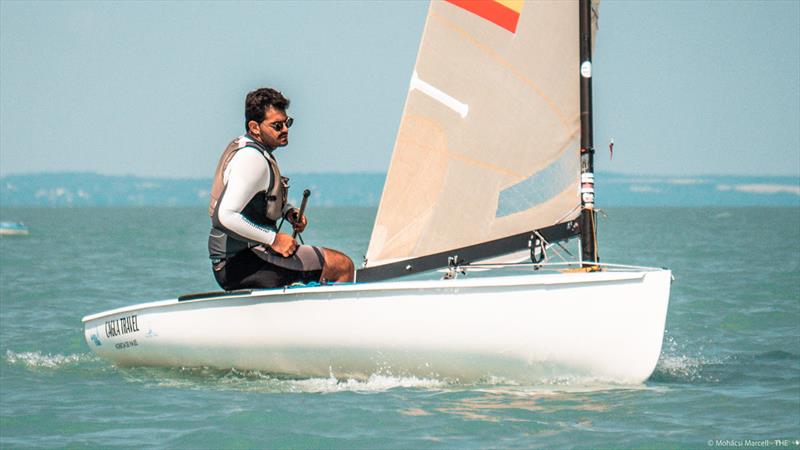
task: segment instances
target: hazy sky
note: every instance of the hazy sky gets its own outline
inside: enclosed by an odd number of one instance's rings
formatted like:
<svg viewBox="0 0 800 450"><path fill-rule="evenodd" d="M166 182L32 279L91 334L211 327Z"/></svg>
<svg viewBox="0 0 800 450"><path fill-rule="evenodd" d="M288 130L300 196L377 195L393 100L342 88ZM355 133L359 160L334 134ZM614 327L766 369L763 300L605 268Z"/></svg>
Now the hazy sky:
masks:
<svg viewBox="0 0 800 450"><path fill-rule="evenodd" d="M243 97L249 90L266 85L278 87L293 101L289 113L296 118L289 146L278 153L284 172L386 171L428 7L426 1L163 2L0 1L0 175L47 171L86 171L147 176L210 177L224 145L243 132ZM595 144L597 169L617 172L687 176L708 174L800 175L800 1L625 1L603 0L594 59ZM607 143L612 136L616 142L613 162L608 160Z"/></svg>

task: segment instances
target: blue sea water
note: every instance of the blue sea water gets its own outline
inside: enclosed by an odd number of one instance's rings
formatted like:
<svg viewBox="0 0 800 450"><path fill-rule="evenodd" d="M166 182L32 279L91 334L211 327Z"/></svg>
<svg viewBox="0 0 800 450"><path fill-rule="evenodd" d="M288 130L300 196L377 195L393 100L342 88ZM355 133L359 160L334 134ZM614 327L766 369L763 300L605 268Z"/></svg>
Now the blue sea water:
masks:
<svg viewBox="0 0 800 450"><path fill-rule="evenodd" d="M800 208L610 208L600 222L601 259L611 262L671 267L675 275L662 354L654 375L638 386L593 385L562 380L554 384L512 385L489 381L465 385L449 381L374 375L369 380L293 379L263 373L195 368L117 368L92 354L83 339L82 315L134 303L169 298L183 293L216 290L204 249L208 223L204 208L58 208L0 209L0 219L26 222L30 236L0 237L0 448L46 447L91 448L488 448L615 447L696 448L745 447L800 448ZM344 250L358 262L365 251L375 210L371 208L319 208L309 212L311 222L305 240Z"/></svg>

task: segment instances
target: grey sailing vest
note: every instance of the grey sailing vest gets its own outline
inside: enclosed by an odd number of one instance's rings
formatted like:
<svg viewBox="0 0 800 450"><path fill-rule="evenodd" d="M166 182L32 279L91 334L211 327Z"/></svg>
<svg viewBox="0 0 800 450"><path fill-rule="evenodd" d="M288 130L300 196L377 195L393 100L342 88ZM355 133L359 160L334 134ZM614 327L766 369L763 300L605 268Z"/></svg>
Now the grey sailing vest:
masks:
<svg viewBox="0 0 800 450"><path fill-rule="evenodd" d="M208 212L211 218L212 224L208 244L210 258L214 260L224 259L251 247L262 244L239 236L222 226L218 218L219 203L226 187L224 180L224 173L229 163L237 152L243 148L250 147L259 151L267 161L270 172L270 184L266 190L259 192L250 200L241 213L251 222L276 230L276 221L284 215L287 201L288 178L281 176L277 163L270 153L258 142L247 136L241 136L230 143L222 154L216 169L212 185Z"/></svg>

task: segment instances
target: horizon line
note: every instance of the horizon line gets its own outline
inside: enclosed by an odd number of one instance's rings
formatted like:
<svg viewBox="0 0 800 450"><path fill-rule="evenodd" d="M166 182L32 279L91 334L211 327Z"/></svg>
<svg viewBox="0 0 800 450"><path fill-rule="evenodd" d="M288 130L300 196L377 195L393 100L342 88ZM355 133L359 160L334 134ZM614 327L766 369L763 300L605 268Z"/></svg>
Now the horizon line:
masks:
<svg viewBox="0 0 800 450"><path fill-rule="evenodd" d="M800 174L749 174L735 173L730 174L718 173L678 174L654 173L647 173L641 172L633 173L601 170L594 173L604 175L636 177L653 177L679 179L710 177L717 178L724 177L775 178L792 178L800 180ZM94 171L42 171L40 172L23 172L0 174L0 180L9 177L55 175L93 175L109 177L153 179L176 180L209 180L212 176L203 177L191 176L168 176L106 173ZM307 171L291 172L296 175L387 175L387 171L360 171Z"/></svg>

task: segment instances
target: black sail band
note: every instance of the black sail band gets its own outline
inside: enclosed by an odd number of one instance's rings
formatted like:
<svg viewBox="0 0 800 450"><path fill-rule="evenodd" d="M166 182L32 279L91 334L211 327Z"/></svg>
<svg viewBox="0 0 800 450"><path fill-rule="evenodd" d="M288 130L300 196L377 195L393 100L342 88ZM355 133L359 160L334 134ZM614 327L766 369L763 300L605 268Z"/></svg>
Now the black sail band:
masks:
<svg viewBox="0 0 800 450"><path fill-rule="evenodd" d="M547 227L491 241L438 253L404 260L392 263L359 269L356 278L358 282L380 281L420 273L426 271L448 267L450 259L456 255L461 263L465 264L515 252L529 248L532 239L537 232L549 243L567 240L581 233L576 219Z"/></svg>

